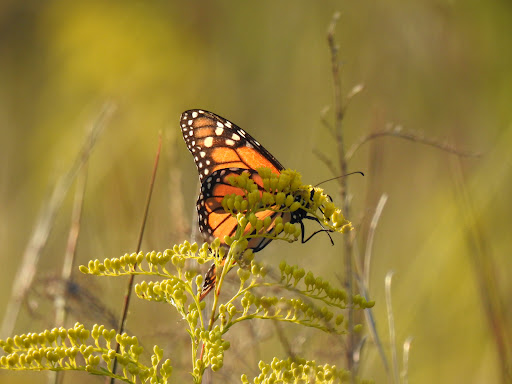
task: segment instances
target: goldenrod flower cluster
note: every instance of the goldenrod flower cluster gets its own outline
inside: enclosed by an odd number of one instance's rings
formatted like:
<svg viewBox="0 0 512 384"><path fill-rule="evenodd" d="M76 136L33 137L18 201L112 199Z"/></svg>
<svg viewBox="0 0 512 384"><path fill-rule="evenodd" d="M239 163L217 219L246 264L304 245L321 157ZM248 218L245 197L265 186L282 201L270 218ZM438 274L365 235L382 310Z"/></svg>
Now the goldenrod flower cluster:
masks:
<svg viewBox="0 0 512 384"><path fill-rule="evenodd" d="M281 360L274 358L270 364L260 361L259 366L261 373L252 380L254 384L291 383L317 383L321 384L342 383L350 381L350 375L349 371L343 369L339 369L334 365L325 364L323 365L317 365L315 361L308 361L301 359L294 361L290 359L285 360ZM242 375L241 380L243 384L248 384L249 381L246 375Z"/></svg>
<svg viewBox="0 0 512 384"><path fill-rule="evenodd" d="M135 292L139 298L154 302L171 304L182 317L191 342L191 372L194 382L200 382L207 367L216 372L223 367L225 354L231 345L223 337L234 324L257 318L293 323L336 334L346 333L345 310L349 303L358 309L370 308L373 303L358 295L348 299L345 291L301 268L282 262L273 282L265 278L269 270L254 259L251 239L260 238L293 241L301 237L302 219L309 217L319 222L326 230L344 233L353 228L320 188L303 185L299 173L285 169L279 176L264 168L229 178L231 185L241 190L242 194L227 195L222 201L223 208L236 218L238 226L234 234L201 246L186 241L162 252L132 253L113 258L91 260L87 266L80 266L80 271L87 274L110 277L132 275L157 278L157 281L143 281L135 285ZM170 359L163 361L163 350L154 345L150 367L138 361L143 351L136 338L96 325L90 331L78 322L73 329L62 328L16 336L0 342L5 354L0 357L0 368L15 370L76 370L112 377L128 383L167 383L172 371ZM347 372L328 365L319 366L313 361L275 360L270 364L260 363L261 374L254 379L254 383L295 382L331 383L348 379ZM240 267L237 272L240 282L239 291L222 302L216 294L213 301L210 323L202 315L205 303L199 301L203 279L195 266L213 260L216 264L216 285L220 289L228 270L238 263ZM280 287L285 294L295 293L293 297L265 295L260 291L270 287ZM114 360L119 362L119 373L112 372ZM241 382L249 383L244 375Z"/></svg>
<svg viewBox="0 0 512 384"><path fill-rule="evenodd" d="M306 273L304 269L297 266L291 266L282 261L279 266L281 274L281 282L287 287L310 298L320 300L329 305L337 307L342 309L346 307L347 294L343 289L335 288L326 280L316 276L311 272ZM360 295L354 295L352 298L353 305L361 309L372 308L376 302L372 301L368 301ZM300 283L305 287L301 289Z"/></svg>
<svg viewBox="0 0 512 384"><path fill-rule="evenodd" d="M154 354L151 359L152 363L150 367L144 365L139 362L139 356L144 352L137 339L126 334L117 334L115 330L107 330L104 326L94 325L93 330L87 330L81 323L76 323L73 328L56 328L39 333L22 334L5 340L0 340L0 346L6 355L0 357L0 367L14 370L53 370L57 371L76 370L113 377L129 382L135 382L137 377L141 382L153 382L166 383L172 372L170 360L166 360L161 364L163 352L158 346L154 346ZM112 373L112 363L116 358L124 374L122 375ZM113 341L119 343L120 347L119 354L114 348Z"/></svg>
<svg viewBox="0 0 512 384"><path fill-rule="evenodd" d="M352 229L351 223L345 219L340 209L336 207L322 189L302 184L301 175L293 170L284 170L278 175L267 168L258 168L256 173L251 175L249 171L227 178L231 185L242 190L243 194L230 194L225 196L222 202L223 209L236 217L242 231L235 235L240 239L242 232L244 238L264 237L271 239L297 240L301 233L301 226L297 225L307 215L316 219L328 230L345 233ZM225 241L230 246L230 239Z"/></svg>

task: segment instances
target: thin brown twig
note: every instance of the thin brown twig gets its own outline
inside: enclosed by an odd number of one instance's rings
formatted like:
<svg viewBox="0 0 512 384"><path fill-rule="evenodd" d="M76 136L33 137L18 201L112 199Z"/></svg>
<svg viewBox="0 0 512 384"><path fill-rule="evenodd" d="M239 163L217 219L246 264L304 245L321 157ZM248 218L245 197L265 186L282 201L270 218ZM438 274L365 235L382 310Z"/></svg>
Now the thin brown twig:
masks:
<svg viewBox="0 0 512 384"><path fill-rule="evenodd" d="M342 87L339 61L338 54L338 47L335 38L335 30L340 14L336 13L333 18L328 30L327 38L331 56L331 69L333 78L334 94L334 108L335 112L334 125L338 156L339 167L342 174L347 174L347 160L345 154L342 125L344 114L344 109L342 95ZM353 237L345 235L344 239L345 251L344 255L345 277L345 285L348 297L347 336L345 359L347 368L351 373L351 382L355 383L354 366L354 355L355 337L353 329L354 328L353 289L353 268L352 264L353 250ZM344 215L350 218L350 202L348 196L347 178L340 178L340 192Z"/></svg>
<svg viewBox="0 0 512 384"><path fill-rule="evenodd" d="M73 207L71 224L68 239L67 246L62 269L61 278L63 285L60 290L59 294L57 294L54 301L57 309L56 314L56 319L55 323L57 327L64 326L65 328L66 314L65 308L66 300L65 289L72 280L72 273L74 269L76 257L76 251L81 221L82 212L85 190L87 182L87 166L85 166L82 171L81 177L79 177L76 188L74 203Z"/></svg>
<svg viewBox="0 0 512 384"><path fill-rule="evenodd" d="M61 281L58 287L54 300L54 304L56 309L55 324L56 327L65 327L67 313L66 308L67 296L66 292L70 283L72 283L72 272L74 269L76 257L76 253L78 238L80 232L80 228L85 190L87 182L87 166L85 165L82 170L81 177L79 177L77 182L74 201L70 228L66 250L64 257L63 266L61 276ZM62 382L64 375L64 371L54 371L53 378L54 383Z"/></svg>
<svg viewBox="0 0 512 384"><path fill-rule="evenodd" d="M337 169L331 159L325 155L317 149L313 149L313 153L319 160L323 162L333 175L338 175L339 173Z"/></svg>
<svg viewBox="0 0 512 384"><path fill-rule="evenodd" d="M327 113L329 112L330 108L331 107L324 107L320 114L321 123L324 125L332 136L335 137L335 134L334 129L330 123L327 119Z"/></svg>
<svg viewBox="0 0 512 384"><path fill-rule="evenodd" d="M114 105L110 103L105 103L91 125L87 136L84 140L82 147L75 160L68 170L56 183L47 201L43 206L35 224L33 232L24 252L21 264L15 277L12 290L11 297L7 306L0 333L0 338L5 338L11 334L17 319L23 299L33 281L41 253L46 244L52 229L55 218L69 189L74 181L78 173L82 167L87 161L93 149L107 122L112 115L115 109Z"/></svg>
<svg viewBox="0 0 512 384"><path fill-rule="evenodd" d="M272 322L276 330L276 333L281 344L286 353L292 360L296 360L296 355L293 350L288 339L286 337L278 321L274 321Z"/></svg>
<svg viewBox="0 0 512 384"><path fill-rule="evenodd" d="M410 132L403 131L402 127L397 125L398 126L389 126L379 131L375 131L360 138L350 147L346 154L347 161L351 159L357 150L365 143L379 137L388 136L396 137L408 140L437 148L456 155L466 157L478 157L483 154L479 153L461 150L449 144L441 142L441 141L426 137L422 134L408 131Z"/></svg>
<svg viewBox="0 0 512 384"><path fill-rule="evenodd" d="M162 143L162 132L159 133L158 145L154 164L144 211L142 219L136 251L137 253L140 251L144 233L149 211L150 204L158 167ZM128 312L131 300L131 296L133 288L135 275L131 274L125 292L125 298L124 300L122 314L118 328L118 334L122 334L125 330ZM112 371L115 374L117 366L117 357L114 361ZM119 354L120 346L118 343L116 349L116 354ZM109 382L113 384L116 379L112 377ZM106 381L109 381L107 377Z"/></svg>

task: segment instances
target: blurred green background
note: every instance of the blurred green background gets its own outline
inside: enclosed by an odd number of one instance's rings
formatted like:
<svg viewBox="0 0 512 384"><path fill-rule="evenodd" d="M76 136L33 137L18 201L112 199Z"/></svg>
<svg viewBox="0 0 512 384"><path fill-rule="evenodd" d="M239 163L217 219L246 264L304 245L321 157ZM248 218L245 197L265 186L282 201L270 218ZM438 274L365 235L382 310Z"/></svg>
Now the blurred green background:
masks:
<svg viewBox="0 0 512 384"><path fill-rule="evenodd" d="M354 221L359 254L366 248L368 223L383 192L389 196L375 233L370 276L370 298L374 299L377 328L389 359L390 345L384 296L384 276L394 270L392 293L399 357L404 339L413 336L408 375L410 382L490 383L502 380L499 353L495 343L497 327L512 328L503 318L511 319L512 243L510 239L512 142L512 6L511 2L449 1L324 1L320 2L272 1L244 2L222 1L0 1L0 290L0 314L2 319L17 271L37 218L57 180L69 169L86 136L86 128L108 100L117 106L91 156L77 254L80 265L94 258L116 257L135 249L160 130L163 135L162 155L142 249L162 250L192 237L198 180L194 163L182 140L178 122L182 110L200 107L224 116L247 130L286 166L301 171L305 182L315 184L333 175L313 153L314 148L336 162L335 143L321 121L321 111L332 104L332 80L326 31L335 11L342 12L336 31L343 68L342 81L345 96L356 84L364 84L364 91L351 100L343 123L347 148L363 136L391 125L460 150L481 153L481 157L459 157L434 147L394 137L379 137L363 145L353 156L348 169L365 171L366 177L351 176L348 180L353 205L349 219ZM14 333L38 331L55 324L48 283L60 272L70 224L74 187L57 215L37 270L36 283L20 313ZM189 350L183 324L169 307L134 300L128 323L129 331L141 335L146 347L158 342L173 361L177 382L189 381ZM226 353L225 366L214 382L235 382L242 373L257 375L257 361L287 357L271 323L242 326L228 335L232 348ZM335 247L321 234L306 244L272 244L256 256L274 266L284 258L338 283L343 278L343 236L335 236ZM342 365L343 344L333 337L281 324L295 351L305 358ZM125 285L124 279L101 279L77 274L77 278L92 294L101 295L102 304L118 314ZM373 341L368 340L361 356L360 377L389 381ZM94 313L91 303L81 300L68 321L103 322L104 309ZM0 383L46 382L45 374L0 372ZM499 301L502 318L490 328L487 295ZM69 374L67 382L102 382L101 378ZM323 187L340 205L338 185L333 181ZM461 185L473 209L462 203Z"/></svg>

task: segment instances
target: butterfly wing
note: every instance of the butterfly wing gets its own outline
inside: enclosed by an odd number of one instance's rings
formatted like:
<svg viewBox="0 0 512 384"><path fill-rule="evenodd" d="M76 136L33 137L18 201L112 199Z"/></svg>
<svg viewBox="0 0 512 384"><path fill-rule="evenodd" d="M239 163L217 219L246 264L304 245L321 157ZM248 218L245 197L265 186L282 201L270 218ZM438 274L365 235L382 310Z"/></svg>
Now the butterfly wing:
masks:
<svg viewBox="0 0 512 384"><path fill-rule="evenodd" d="M233 123L213 113L198 109L192 109L184 112L181 116L180 125L187 147L192 154L197 167L201 184L201 189L197 202L197 208L200 231L209 242L218 237L224 245L224 236L233 236L237 227L237 220L222 208L222 200L226 194L243 194L242 190L231 186L227 180L229 176L238 175L245 171L249 171L253 180L257 183L261 191L263 191L261 179L255 169L265 166L278 175L284 168L279 161L248 133ZM206 274L200 297L201 301L215 285L216 275L215 263ZM250 239L248 247L255 252L262 250L271 240L264 237L256 237ZM272 225L267 229L267 233L273 230L275 219L283 214L268 210L257 214L261 220L270 215ZM291 217L287 214L282 221L289 221ZM250 233L253 229L249 226L246 231Z"/></svg>
<svg viewBox="0 0 512 384"><path fill-rule="evenodd" d="M280 162L257 141L245 131L233 123L213 113L203 110L196 109L185 111L181 116L180 124L187 147L192 154L198 170L200 181L203 182L205 178L217 170L234 167L254 170L260 167L267 167L277 174L284 169Z"/></svg>
<svg viewBox="0 0 512 384"><path fill-rule="evenodd" d="M237 219L230 213L225 211L221 204L224 197L229 194L243 195L243 191L240 188L234 187L228 181L230 177L239 175L243 172L249 172L251 178L258 187L261 194L263 191L263 183L261 178L256 171L239 168L228 168L215 171L205 179L201 186L201 190L197 202L197 208L200 232L204 234L208 241L212 241L217 238L224 244L224 236L233 236L237 228ZM275 220L281 216L284 222L290 221L292 216L288 213L282 213L271 210L267 210L256 213L258 219L263 220L267 217L271 217L271 224L266 230L262 230L259 234L261 235L273 231ZM249 239L248 248L252 248L254 253L263 249L271 240L264 237L255 237ZM244 233L249 235L253 230L249 222Z"/></svg>
<svg viewBox="0 0 512 384"><path fill-rule="evenodd" d="M239 168L228 168L215 171L209 176L207 176L201 186L201 191L197 203L197 207L200 230L208 241L212 241L217 237L221 242L221 244L225 244L224 235L233 236L236 232L238 223L235 217L230 213L225 211L222 205L222 199L228 194L233 194L244 195L241 189L233 186L228 182L229 177L239 175L243 172L250 172L250 177L258 186L260 192L263 192L263 186L262 179L256 171ZM268 228L260 230L259 236L250 238L247 246L255 252L258 252L271 242L271 239L260 236L273 231L277 218L282 216L283 222L293 221L292 214L276 212L272 210L268 210L256 213L258 219L263 220L267 217L271 217L271 223ZM215 287L217 270L215 262L206 273L199 300L201 300ZM245 230L245 234L251 234L254 230L249 222ZM223 260L221 265L225 264Z"/></svg>

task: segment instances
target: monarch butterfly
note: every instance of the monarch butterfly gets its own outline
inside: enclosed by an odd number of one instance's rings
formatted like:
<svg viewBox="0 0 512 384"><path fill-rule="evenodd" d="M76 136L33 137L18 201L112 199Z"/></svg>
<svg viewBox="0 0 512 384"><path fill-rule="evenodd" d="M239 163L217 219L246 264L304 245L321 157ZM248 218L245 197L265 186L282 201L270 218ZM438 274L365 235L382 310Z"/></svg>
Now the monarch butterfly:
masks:
<svg viewBox="0 0 512 384"><path fill-rule="evenodd" d="M272 172L279 174L285 169L278 160L257 141L245 131L233 123L213 113L198 109L184 111L179 122L187 148L192 154L198 170L201 187L196 206L198 214L199 229L207 241L217 238L223 243L226 235L232 236L235 232L237 227L236 219L222 208L223 197L227 194L242 194L241 190L232 186L228 181L229 176L239 175L244 171L250 173L250 177L258 184L260 191L263 187L256 169L263 167L269 168ZM271 211L263 211L263 217L270 216L272 221L282 215L283 222L300 223L303 230L302 219L310 219L318 221L316 218L307 216L306 211L301 208L292 213L282 213ZM207 272L200 296L200 301L215 287L216 269L214 264ZM248 246L254 252L258 252L271 242L270 238L257 237L250 240ZM316 233L329 230L322 229L314 233L305 240L302 230L302 242L306 242Z"/></svg>

